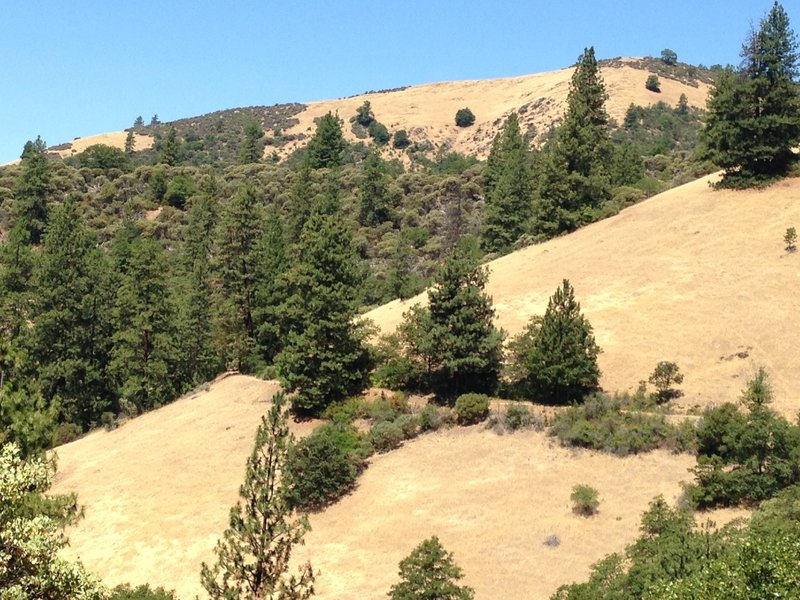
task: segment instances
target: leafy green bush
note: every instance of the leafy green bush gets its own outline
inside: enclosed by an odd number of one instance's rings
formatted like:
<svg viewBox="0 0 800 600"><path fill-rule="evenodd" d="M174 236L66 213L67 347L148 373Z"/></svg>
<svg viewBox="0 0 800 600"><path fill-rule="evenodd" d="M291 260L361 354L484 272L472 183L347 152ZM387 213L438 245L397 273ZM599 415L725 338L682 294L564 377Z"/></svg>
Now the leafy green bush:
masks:
<svg viewBox="0 0 800 600"><path fill-rule="evenodd" d="M380 453L387 452L399 447L405 437L403 431L399 425L391 421L382 421L374 424L370 431L370 436L374 450Z"/></svg>
<svg viewBox="0 0 800 600"><path fill-rule="evenodd" d="M442 422L440 413L436 406L432 404L427 404L423 409L419 415L420 423L420 427L422 431L436 431L440 426Z"/></svg>
<svg viewBox="0 0 800 600"><path fill-rule="evenodd" d="M599 505L599 495L596 489L588 485L580 484L573 487L570 498L573 504L573 512L583 516L591 516L597 513Z"/></svg>
<svg viewBox="0 0 800 600"><path fill-rule="evenodd" d="M414 437L418 434L420 427L420 417L410 414L402 414L395 419L394 424L398 426L402 432L405 439L410 439Z"/></svg>
<svg viewBox="0 0 800 600"><path fill-rule="evenodd" d="M455 122L458 127L467 127L472 125L475 121L475 116L469 108L465 107L460 109L456 112L455 118Z"/></svg>
<svg viewBox="0 0 800 600"><path fill-rule="evenodd" d="M363 468L363 458L367 452L354 427L338 423L334 424L324 424L316 428L312 434L296 443L289 451L283 474L288 500L292 506L301 510L318 510L334 502L354 488L359 474Z"/></svg>
<svg viewBox="0 0 800 600"><path fill-rule="evenodd" d="M660 361L656 366L648 381L656 387L658 400L664 402L680 396L681 392L673 387L676 384L682 384L684 377L676 363L667 361Z"/></svg>
<svg viewBox="0 0 800 600"><path fill-rule="evenodd" d="M455 405L455 411L459 424L464 425L473 425L485 420L489 412L489 397L484 394L479 394L470 393L460 395L457 399Z"/></svg>
<svg viewBox="0 0 800 600"><path fill-rule="evenodd" d="M398 149L403 149L408 147L411 143L406 130L404 129L400 129L395 132L393 138L393 146Z"/></svg>
<svg viewBox="0 0 800 600"><path fill-rule="evenodd" d="M111 590L107 600L178 600L174 591L168 591L161 587L151 589L149 584L140 585L134 588L127 584L117 586Z"/></svg>
<svg viewBox="0 0 800 600"><path fill-rule="evenodd" d="M381 123L377 121L373 121L368 128L368 132L370 136L374 139L376 143L381 144L385 144L390 140L391 136L388 131L387 127Z"/></svg>
<svg viewBox="0 0 800 600"><path fill-rule="evenodd" d="M654 74L650 74L645 82L645 86L648 91L659 93L660 91L660 82L658 76Z"/></svg>
<svg viewBox="0 0 800 600"><path fill-rule="evenodd" d="M522 404L512 404L506 409L505 416L505 425L509 430L514 431L529 427L533 424L533 416L528 407Z"/></svg>

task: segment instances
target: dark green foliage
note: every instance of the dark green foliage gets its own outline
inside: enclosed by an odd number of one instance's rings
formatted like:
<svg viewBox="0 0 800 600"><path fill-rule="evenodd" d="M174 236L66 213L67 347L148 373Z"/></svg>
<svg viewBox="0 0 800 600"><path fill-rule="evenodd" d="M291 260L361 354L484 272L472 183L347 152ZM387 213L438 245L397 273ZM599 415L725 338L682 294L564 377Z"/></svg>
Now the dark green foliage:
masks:
<svg viewBox="0 0 800 600"><path fill-rule="evenodd" d="M177 378L174 329L175 323L175 311L167 282L169 273L167 259L161 246L152 239L137 237L130 242L130 261L121 275L116 294L113 317L114 323L113 344L109 369L118 387L122 405L127 412L137 413L157 407L173 399L177 389Z"/></svg>
<svg viewBox="0 0 800 600"><path fill-rule="evenodd" d="M355 488L357 477L364 468L363 455L363 444L354 427L348 423L337 422L318 426L312 434L295 444L288 452L284 473L284 485L286 489L286 496L290 506L303 510L319 510L336 501Z"/></svg>
<svg viewBox="0 0 800 600"><path fill-rule="evenodd" d="M464 425L473 425L485 420L489 413L489 398L484 394L469 393L460 395L456 400L454 408L459 424Z"/></svg>
<svg viewBox="0 0 800 600"><path fill-rule="evenodd" d="M458 581L463 578L463 572L454 561L452 553L446 551L437 537L433 536L419 544L399 565L399 574L401 581L397 584L393 585L387 596L392 600L471 600L474 596L474 592L470 587L458 585Z"/></svg>
<svg viewBox="0 0 800 600"><path fill-rule="evenodd" d="M519 403L509 405L505 412L505 426L511 431L527 428L533 425L533 416L527 406Z"/></svg>
<svg viewBox="0 0 800 600"><path fill-rule="evenodd" d="M3 365L4 384L0 390L0 446L13 442L19 449L23 457L34 455L50 448L53 444L58 413L58 404L47 403L38 390L28 390L20 379L8 381L11 374L7 369L8 365Z"/></svg>
<svg viewBox="0 0 800 600"><path fill-rule="evenodd" d="M795 227L788 227L783 239L785 246L785 250L790 253L796 251L797 233Z"/></svg>
<svg viewBox="0 0 800 600"><path fill-rule="evenodd" d="M592 212L610 197L610 180L607 168L611 151L608 125L609 119L605 109L607 94L600 75L593 48L587 48L579 58L570 85L567 112L553 139L545 147L543 167L539 192L540 200L536 210L535 232L540 236L547 237L571 231L595 219Z"/></svg>
<svg viewBox="0 0 800 600"><path fill-rule="evenodd" d="M21 173L13 207L14 223L26 233L30 244L36 245L40 243L48 218L48 197L51 191L51 167L46 154L46 143L38 136L34 142L29 141L25 144L21 157Z"/></svg>
<svg viewBox="0 0 800 600"><path fill-rule="evenodd" d="M239 491L240 499L230 512L229 526L215 548L216 562L211 568L203 562L200 581L212 600L226 600L234 598L241 600L283 599L304 600L313 596L314 574L310 564L306 563L299 570L299 576L287 576L293 547L303 543L303 538L309 527L306 517L293 518L292 509L286 498L286 488L280 475L293 444L287 421L286 403L282 392L273 396L269 412L263 417L257 432L253 450L247 462L244 482Z"/></svg>
<svg viewBox="0 0 800 600"><path fill-rule="evenodd" d="M502 131L498 134L487 162L485 173L486 203L481 241L487 252L507 252L521 235L525 232L532 213L532 199L533 187L528 146L520 131L517 113L512 113L508 118Z"/></svg>
<svg viewBox="0 0 800 600"><path fill-rule="evenodd" d="M742 50L743 63L740 70L726 69L719 76L709 98L706 126L703 132L703 141L709 158L725 171L722 186L743 187L752 186L784 174L793 158L792 150L800 141L800 92L794 80L798 71L798 49L796 37L790 27L787 13L776 1L769 13L761 22L758 30L752 31Z"/></svg>
<svg viewBox="0 0 800 600"><path fill-rule="evenodd" d="M139 117L138 115L134 121L133 126L133 127L137 129L140 129L144 127L144 123L143 119L141 115L139 115Z"/></svg>
<svg viewBox="0 0 800 600"><path fill-rule="evenodd" d="M0 329L5 337L12 342L16 341L22 331L27 321L28 313L30 281L33 265L33 255L30 243L30 232L22 221L17 221L11 229L0 247L0 297L2 301L0 305Z"/></svg>
<svg viewBox="0 0 800 600"><path fill-rule="evenodd" d="M166 138L159 144L159 162L171 166L177 165L181 158L181 143L178 137L176 128L173 126L168 130Z"/></svg>
<svg viewBox="0 0 800 600"><path fill-rule="evenodd" d="M180 210L183 210L188 201L197 191L195 184L190 178L184 175L178 175L171 180L168 184L162 199L169 205Z"/></svg>
<svg viewBox="0 0 800 600"><path fill-rule="evenodd" d="M668 361L660 361L656 366L653 372L648 378L648 382L654 385L657 390L657 396L660 402L665 402L681 395L680 390L674 389L674 385L679 385L683 382L684 377L676 363Z"/></svg>
<svg viewBox="0 0 800 600"><path fill-rule="evenodd" d="M455 118L455 124L459 127L468 127L475 123L475 116L471 110L467 107L459 109L456 113Z"/></svg>
<svg viewBox="0 0 800 600"><path fill-rule="evenodd" d="M251 122L245 127L244 136L244 140L239 150L239 154L238 158L240 164L247 164L259 162L263 156L264 148L264 133L257 123Z"/></svg>
<svg viewBox="0 0 800 600"><path fill-rule="evenodd" d="M339 167L343 164L346 145L342 132L342 124L339 117L329 112L318 120L315 134L309 142L307 148L310 167L314 169Z"/></svg>
<svg viewBox="0 0 800 600"><path fill-rule="evenodd" d="M595 341L591 325L580 311L580 304L575 300L574 290L566 278L550 299L544 317L532 319L525 331L512 342L511 347L515 385L523 398L558 404L568 404L581 401L583 397L597 388L600 374L596 359L600 351Z"/></svg>
<svg viewBox="0 0 800 600"><path fill-rule="evenodd" d="M377 121L372 121L369 126L368 131L370 137L374 139L377 144L382 145L386 144L391 139L391 135L385 125Z"/></svg>
<svg viewBox="0 0 800 600"><path fill-rule="evenodd" d="M766 372L762 367L749 383L742 396L741 402L748 414L740 414L732 404L726 404L707 412L698 429L698 464L694 471L697 484L693 491L693 500L701 507L756 502L772 497L782 489L800 481L800 427L789 423L770 408L772 393Z"/></svg>
<svg viewBox="0 0 800 600"><path fill-rule="evenodd" d="M28 330L27 346L30 366L37 369L28 375L36 380L47 402L59 401L62 420L78 423L85 429L97 422L104 411L115 410L107 365L111 334L110 307L113 297L107 282L108 265L97 247L95 238L80 220L75 202L70 199L54 211L41 250L36 254L32 278L32 290L29 316L35 325Z"/></svg>
<svg viewBox="0 0 800 600"><path fill-rule="evenodd" d="M565 445L582 447L610 452L622 456L650 451L659 448L666 448L676 452L693 452L695 447L695 430L692 422L688 420L676 425L668 422L664 413L659 411L643 397L611 396L596 394L587 398L583 404L566 409L555 417L550 433L558 438Z"/></svg>
<svg viewBox="0 0 800 600"><path fill-rule="evenodd" d="M573 487L570 497L573 507L573 512L585 517L592 516L597 513L599 505L599 495L596 489L588 485L583 484L579 484Z"/></svg>
<svg viewBox="0 0 800 600"><path fill-rule="evenodd" d="M435 284L428 292L429 305L427 310L421 309L412 313L406 327L401 330L410 358L423 362L422 368L427 374L429 384L441 398L453 398L468 392L491 392L497 384L502 356L502 332L493 326L494 310L489 296L483 291L488 277L488 270L478 266L466 246L459 246L448 258L436 277Z"/></svg>
<svg viewBox="0 0 800 600"><path fill-rule="evenodd" d="M386 165L377 151L370 151L362 166L363 172L362 181L360 187L360 198L359 221L363 226L375 226L389 219L389 195L388 188L389 178Z"/></svg>
<svg viewBox="0 0 800 600"><path fill-rule="evenodd" d="M124 145L124 155L130 155L134 152L135 146L135 138L133 130L129 130L126 136L126 139Z"/></svg>
<svg viewBox="0 0 800 600"><path fill-rule="evenodd" d="M88 147L82 152L78 154L74 157L80 167L105 170L114 169L118 169L124 171L129 170L130 166L129 152L120 150L114 147L102 144L96 144ZM128 132L131 137L133 132Z"/></svg>
<svg viewBox="0 0 800 600"><path fill-rule="evenodd" d="M661 60L666 64L671 66L676 64L678 60L678 57L676 52L668 48L661 51Z"/></svg>
<svg viewBox="0 0 800 600"><path fill-rule="evenodd" d="M331 403L361 391L368 381L370 363L368 354L362 342L362 332L354 320L356 313L355 299L352 290L358 286L359 268L350 230L335 201L330 199L319 202L316 210L305 224L292 265L286 275L288 295L279 312L287 334L282 350L276 359L279 375L289 390L297 392L292 401L295 410L302 413L319 413Z"/></svg>
<svg viewBox="0 0 800 600"><path fill-rule="evenodd" d="M411 142L405 129L400 129L395 132L393 136L393 146L398 149L404 149L410 146Z"/></svg>
<svg viewBox="0 0 800 600"><path fill-rule="evenodd" d="M355 119L357 123L364 127L368 127L374 122L375 118L372 112L371 105L369 101L365 100L363 104L357 108L356 113Z"/></svg>
<svg viewBox="0 0 800 600"><path fill-rule="evenodd" d="M394 422L390 421L381 421L376 423L371 427L370 434L372 445L376 452L383 453L398 448L406 436L400 426Z"/></svg>
<svg viewBox="0 0 800 600"><path fill-rule="evenodd" d="M162 587L152 588L147 584L138 586L134 588L127 584L115 586L110 592L107 600L178 600L174 591L168 591Z"/></svg>
<svg viewBox="0 0 800 600"><path fill-rule="evenodd" d="M648 76L648 77L645 83L645 88L649 91L660 93L660 83L659 79L657 75L652 74Z"/></svg>
<svg viewBox="0 0 800 600"><path fill-rule="evenodd" d="M166 174L162 167L153 171L152 175L149 182L150 191L155 201L160 203L164 198L167 192L168 184Z"/></svg>
<svg viewBox="0 0 800 600"><path fill-rule="evenodd" d="M271 363L282 347L284 331L282 329L278 310L286 295L284 276L289 267L288 246L281 217L271 206L264 221L263 233L256 249L259 262L257 266L257 283L254 314L256 325L256 338L258 350L262 359Z"/></svg>

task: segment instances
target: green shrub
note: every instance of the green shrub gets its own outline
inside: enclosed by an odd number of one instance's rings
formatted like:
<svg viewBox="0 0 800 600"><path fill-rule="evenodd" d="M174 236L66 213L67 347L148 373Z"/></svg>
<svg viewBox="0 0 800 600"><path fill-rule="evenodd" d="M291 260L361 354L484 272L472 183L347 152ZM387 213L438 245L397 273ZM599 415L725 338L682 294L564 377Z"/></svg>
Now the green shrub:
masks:
<svg viewBox="0 0 800 600"><path fill-rule="evenodd" d="M658 76L654 74L648 76L645 84L646 90L658 93L660 92L660 82Z"/></svg>
<svg viewBox="0 0 800 600"><path fill-rule="evenodd" d="M369 404L363 397L355 396L333 404L328 407L322 414L323 418L327 418L336 423L351 424L355 419L367 418L369 411Z"/></svg>
<svg viewBox="0 0 800 600"><path fill-rule="evenodd" d="M439 411L435 405L431 404L427 404L423 409L419 415L420 423L420 427L422 431L434 431L438 429L441 424L441 417Z"/></svg>
<svg viewBox="0 0 800 600"><path fill-rule="evenodd" d="M408 147L411 142L405 129L400 129L395 132L393 138L393 146L398 149L403 149Z"/></svg>
<svg viewBox="0 0 800 600"><path fill-rule="evenodd" d="M455 405L455 411L459 425L471 425L476 424L484 420L488 416L489 410L489 399L487 395L481 394L467 393L469 394L463 394L457 398Z"/></svg>
<svg viewBox="0 0 800 600"><path fill-rule="evenodd" d="M400 415L410 413L407 396L401 392L388 396L382 394L370 403L366 403L366 415L373 424L385 421L392 422Z"/></svg>
<svg viewBox="0 0 800 600"><path fill-rule="evenodd" d="M656 366L653 372L649 377L648 381L656 387L658 400L664 402L680 396L681 392L672 386L682 384L684 377L676 363L667 361L660 361Z"/></svg>
<svg viewBox="0 0 800 600"><path fill-rule="evenodd" d="M178 600L174 591L168 591L161 587L151 589L149 584L140 585L134 588L127 584L117 586L111 590L107 600Z"/></svg>
<svg viewBox="0 0 800 600"><path fill-rule="evenodd" d="M396 418L394 422L401 430L405 439L410 439L417 436L420 428L420 417L410 414L402 414Z"/></svg>
<svg viewBox="0 0 800 600"><path fill-rule="evenodd" d="M387 127L381 123L377 121L373 121L368 128L368 132L370 136L374 139L376 143L381 144L385 144L390 140L391 136L388 131Z"/></svg>
<svg viewBox="0 0 800 600"><path fill-rule="evenodd" d="M403 431L400 426L394 422L388 421L382 421L374 424L370 431L370 435L373 447L375 451L380 453L387 452L399 447L405 437Z"/></svg>
<svg viewBox="0 0 800 600"><path fill-rule="evenodd" d="M458 110L455 116L455 122L457 126L462 127L467 127L472 125L475 121L475 116L469 108L465 107Z"/></svg>
<svg viewBox="0 0 800 600"><path fill-rule="evenodd" d="M283 474L288 500L293 507L302 510L318 510L334 502L354 488L359 474L363 467L364 445L354 427L336 423L322 425L316 428L312 434L295 444L289 451Z"/></svg>
<svg viewBox="0 0 800 600"><path fill-rule="evenodd" d="M583 516L591 516L597 513L599 505L599 495L597 490L589 485L580 484L573 487L572 492L570 497L573 504L573 512Z"/></svg>
<svg viewBox="0 0 800 600"><path fill-rule="evenodd" d="M57 425L54 436L54 446L57 446L69 443L79 438L83 435L83 431L81 427L74 423L61 423Z"/></svg>
<svg viewBox="0 0 800 600"><path fill-rule="evenodd" d="M505 416L505 425L509 430L514 431L532 426L533 422L533 416L528 407L522 404L512 404L506 409Z"/></svg>

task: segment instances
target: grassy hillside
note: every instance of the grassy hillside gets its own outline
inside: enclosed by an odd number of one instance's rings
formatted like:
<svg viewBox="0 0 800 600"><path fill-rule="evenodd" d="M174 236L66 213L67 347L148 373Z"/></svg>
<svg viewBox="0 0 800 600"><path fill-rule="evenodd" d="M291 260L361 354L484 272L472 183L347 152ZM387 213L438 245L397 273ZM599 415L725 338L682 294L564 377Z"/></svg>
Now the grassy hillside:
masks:
<svg viewBox="0 0 800 600"><path fill-rule="evenodd" d="M528 248L489 263L491 273L487 291L494 298L498 324L512 334L518 333L532 315L544 313L548 299L564 277L569 279L603 349L599 361L603 374L601 385L610 390L631 389L648 376L658 360L676 361L686 376L679 405L685 408L734 400L757 366L767 367L775 387L775 407L791 417L800 407L800 375L796 368L796 340L800 334L796 316L800 303L793 287L797 279L800 255L785 253L783 239L786 228L800 224L800 179L785 180L761 191L713 191L707 178L675 188L567 236ZM366 314L385 331L392 331L402 317L402 313L423 296L403 302L395 301Z"/></svg>

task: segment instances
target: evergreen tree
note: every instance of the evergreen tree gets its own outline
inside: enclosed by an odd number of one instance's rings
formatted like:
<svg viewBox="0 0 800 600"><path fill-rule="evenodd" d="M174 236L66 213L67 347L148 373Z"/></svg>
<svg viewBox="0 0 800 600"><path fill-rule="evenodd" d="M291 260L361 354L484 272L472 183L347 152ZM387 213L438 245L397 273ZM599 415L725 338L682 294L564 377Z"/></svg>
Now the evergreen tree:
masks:
<svg viewBox="0 0 800 600"><path fill-rule="evenodd" d="M144 127L144 123L143 119L141 115L137 116L134 122L133 127L136 129L140 129Z"/></svg>
<svg viewBox="0 0 800 600"><path fill-rule="evenodd" d="M482 245L487 252L507 252L524 232L531 216L532 202L532 179L529 166L530 162L527 144L520 131L517 113L512 113L508 118L502 132L498 134L499 142L494 142L487 164L488 171L486 201L482 234Z"/></svg>
<svg viewBox="0 0 800 600"><path fill-rule="evenodd" d="M434 286L428 291L430 322L430 328L427 334L430 340L427 345L435 349L432 382L434 388L441 397L454 398L465 392L492 392L497 383L502 357L502 332L495 328L493 322L495 314L490 297L483 291L489 275L487 269L477 266L475 260L461 244L448 258L436 276Z"/></svg>
<svg viewBox="0 0 800 600"><path fill-rule="evenodd" d="M159 162L171 166L178 164L180 157L180 141L178 140L176 128L173 125L168 131L166 138L164 140L160 145L159 158Z"/></svg>
<svg viewBox="0 0 800 600"><path fill-rule="evenodd" d="M36 245L40 243L47 222L48 212L47 202L51 187L51 169L46 153L46 145L40 136L33 142L29 141L25 144L21 157L21 173L13 207L14 223L18 224L26 230L29 236L30 244Z"/></svg>
<svg viewBox="0 0 800 600"><path fill-rule="evenodd" d="M136 237L130 244L130 260L119 279L114 310L114 330L110 369L117 383L122 400L126 404L125 409L140 412L157 407L173 398L177 390L175 362L174 329L175 313L167 280L169 274L167 261L163 249L156 241L148 238Z"/></svg>
<svg viewBox="0 0 800 600"><path fill-rule="evenodd" d="M94 237L80 220L75 201L70 198L54 211L41 249L35 259L30 307L30 318L33 324L29 331L26 343L30 365L35 371L30 373L30 377L37 380L44 396L50 401L59 400L63 420L78 423L85 428L99 422L102 412L114 409L106 370L109 356L110 320L108 309L111 295L105 281L107 266Z"/></svg>
<svg viewBox="0 0 800 600"><path fill-rule="evenodd" d="M457 582L464 577L462 571L453 559L453 555L444 548L438 537L434 536L420 543L399 565L399 572L401 582L393 586L388 595L391 600L471 600L474 596L474 590L466 586L460 586Z"/></svg>
<svg viewBox="0 0 800 600"><path fill-rule="evenodd" d="M213 300L211 266L211 260L213 233L217 215L215 193L212 185L206 185L204 193L194 199L189 212L184 244L181 254L181 289L179 309L180 354L182 361L185 380L194 384L209 380L222 368L220 358L214 343L213 328L209 326L213 318Z"/></svg>
<svg viewBox="0 0 800 600"><path fill-rule="evenodd" d="M124 152L129 155L134 152L135 143L135 139L133 130L132 129L127 132L124 147Z"/></svg>
<svg viewBox="0 0 800 600"><path fill-rule="evenodd" d="M338 116L329 112L319 119L315 133L309 142L307 148L310 167L314 169L339 167L343 164L346 145L342 131L342 123Z"/></svg>
<svg viewBox="0 0 800 600"><path fill-rule="evenodd" d="M702 137L709 158L726 171L721 185L732 186L748 186L784 174L793 158L792 148L800 144L800 92L796 80L798 72L798 47L795 35L789 25L788 15L779 3L775 3L767 16L761 21L759 29L751 33L742 51L743 62L738 72L728 68L720 74L710 95L706 122Z"/></svg>
<svg viewBox="0 0 800 600"><path fill-rule="evenodd" d="M389 179L386 166L378 151L372 150L368 154L363 164L362 178L360 188L359 222L365 226L375 226L389 219L388 180Z"/></svg>
<svg viewBox="0 0 800 600"><path fill-rule="evenodd" d="M286 331L282 331L278 308L286 298L286 289L284 275L289 266L287 245L281 216L274 207L270 207L265 218L263 232L257 248L258 262L258 272L254 318L257 326L256 337L261 358L271 363L281 348Z"/></svg>
<svg viewBox="0 0 800 600"><path fill-rule="evenodd" d="M13 226L0 246L0 332L11 342L16 341L28 319L28 310L29 306L28 297L33 260L33 255L30 245L30 232L22 222L17 222Z"/></svg>
<svg viewBox="0 0 800 600"><path fill-rule="evenodd" d="M596 359L600 351L595 341L591 325L580 311L580 304L574 299L574 290L566 278L550 299L543 318L534 318L524 333L513 341L512 347L514 370L521 375L517 385L523 397L556 404L567 404L582 400L585 395L597 388L600 374Z"/></svg>
<svg viewBox="0 0 800 600"><path fill-rule="evenodd" d="M290 191L287 206L287 238L292 245L299 241L303 228L311 212L314 199L314 191L312 185L311 163L307 156L300 168L295 174Z"/></svg>
<svg viewBox="0 0 800 600"><path fill-rule="evenodd" d="M540 236L548 237L573 230L594 219L594 210L604 201L610 197L610 182L606 167L610 154L608 116L605 110L606 91L600 75L593 48L587 48L579 58L570 86L567 111L564 121L557 130L555 138L547 145L539 193L540 200L536 210L535 230Z"/></svg>
<svg viewBox="0 0 800 600"><path fill-rule="evenodd" d="M415 282L412 270L412 247L406 235L399 231L395 236L393 251L387 274L387 286L392 297L404 300L412 296L414 293Z"/></svg>
<svg viewBox="0 0 800 600"><path fill-rule="evenodd" d="M203 562L201 574L202 585L212 600L306 600L314 595L314 576L311 565L307 563L300 568L299 576L287 576L293 547L303 543L303 537L310 527L305 516L292 520L292 510L288 503L280 475L293 442L288 426L284 395L279 393L272 397L272 404L257 430L253 451L247 461L245 479L239 491L240 500L230 511L229 526L215 548L216 562L212 568Z"/></svg>
<svg viewBox="0 0 800 600"><path fill-rule="evenodd" d="M287 335L283 348L276 360L279 374L288 390L297 392L293 399L293 408L300 413L318 413L331 403L362 390L367 383L369 372L368 354L362 342L362 332L354 321L357 313L356 299L360 281L360 271L350 226L346 222L335 199L328 197L319 202L306 224L294 253L293 263L286 275L288 297L279 310Z"/></svg>
<svg viewBox="0 0 800 600"><path fill-rule="evenodd" d="M221 327L221 344L227 363L239 370L251 368L254 356L256 325L254 311L256 299L258 263L257 243L262 234L261 219L255 189L246 183L237 192L224 209L218 231L215 258L215 268L219 294L217 304Z"/></svg>
<svg viewBox="0 0 800 600"><path fill-rule="evenodd" d="M239 152L239 164L246 164L259 162L263 156L264 144L263 138L264 134L263 130L255 122L251 122L245 128L245 137Z"/></svg>

